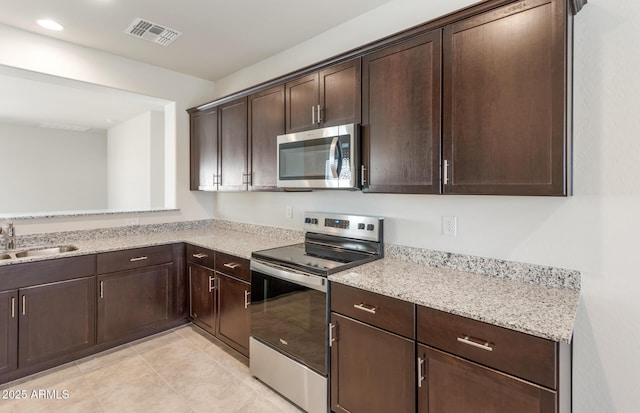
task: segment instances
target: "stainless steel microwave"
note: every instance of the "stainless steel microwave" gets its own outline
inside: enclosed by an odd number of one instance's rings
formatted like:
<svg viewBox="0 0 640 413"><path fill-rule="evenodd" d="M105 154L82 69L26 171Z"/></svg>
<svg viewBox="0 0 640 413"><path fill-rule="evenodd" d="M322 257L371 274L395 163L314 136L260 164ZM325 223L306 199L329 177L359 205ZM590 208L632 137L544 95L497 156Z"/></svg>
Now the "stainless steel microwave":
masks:
<svg viewBox="0 0 640 413"><path fill-rule="evenodd" d="M284 188L294 188L352 189L358 189L359 147L359 133L358 126L354 124L348 124L277 136L277 186Z"/></svg>

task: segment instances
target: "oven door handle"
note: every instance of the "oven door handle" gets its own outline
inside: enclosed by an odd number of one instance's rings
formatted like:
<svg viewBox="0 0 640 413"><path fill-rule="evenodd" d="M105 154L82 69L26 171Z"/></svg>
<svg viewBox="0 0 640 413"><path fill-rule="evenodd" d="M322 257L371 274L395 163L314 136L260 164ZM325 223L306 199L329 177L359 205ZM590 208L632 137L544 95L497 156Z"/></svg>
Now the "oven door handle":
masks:
<svg viewBox="0 0 640 413"><path fill-rule="evenodd" d="M252 259L250 262L250 269L257 272L283 280L287 281L326 293L327 289L327 279L324 277L313 275L302 274L284 270L274 267Z"/></svg>

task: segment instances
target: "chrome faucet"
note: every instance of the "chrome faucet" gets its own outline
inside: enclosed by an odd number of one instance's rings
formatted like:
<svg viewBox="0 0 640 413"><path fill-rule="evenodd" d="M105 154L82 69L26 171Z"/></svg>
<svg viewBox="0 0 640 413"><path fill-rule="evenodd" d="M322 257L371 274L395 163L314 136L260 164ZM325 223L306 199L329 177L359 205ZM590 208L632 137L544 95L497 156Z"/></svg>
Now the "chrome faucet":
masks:
<svg viewBox="0 0 640 413"><path fill-rule="evenodd" d="M13 223L9 222L6 231L1 227L0 228L0 234L2 234L5 240L5 248L9 250L14 249L15 249L16 245L15 244L15 229Z"/></svg>

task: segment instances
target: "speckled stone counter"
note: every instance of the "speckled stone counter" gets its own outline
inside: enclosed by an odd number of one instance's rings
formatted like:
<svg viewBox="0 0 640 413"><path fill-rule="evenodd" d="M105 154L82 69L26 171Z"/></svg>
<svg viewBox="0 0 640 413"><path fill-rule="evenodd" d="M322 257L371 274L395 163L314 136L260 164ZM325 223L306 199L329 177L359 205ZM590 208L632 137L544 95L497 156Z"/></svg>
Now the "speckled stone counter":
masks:
<svg viewBox="0 0 640 413"><path fill-rule="evenodd" d="M330 281L355 287L458 315L563 343L569 343L571 340L579 297L579 289L554 287L517 280L472 273L446 268L440 268L420 263L390 258L385 258L377 261L329 276Z"/></svg>
<svg viewBox="0 0 640 413"><path fill-rule="evenodd" d="M152 226L135 230L128 227L90 231L44 234L38 238L38 244L18 244L17 252L37 245L72 245L79 248L75 251L47 256L37 256L0 260L0 266L97 253L181 242L185 242L248 259L250 259L252 251L273 248L304 241L303 232L254 225L238 224L224 221L204 222L204 228L197 224L196 229L179 229L183 228L190 228L194 226L178 226L174 224L162 226ZM118 230L128 235L118 236Z"/></svg>

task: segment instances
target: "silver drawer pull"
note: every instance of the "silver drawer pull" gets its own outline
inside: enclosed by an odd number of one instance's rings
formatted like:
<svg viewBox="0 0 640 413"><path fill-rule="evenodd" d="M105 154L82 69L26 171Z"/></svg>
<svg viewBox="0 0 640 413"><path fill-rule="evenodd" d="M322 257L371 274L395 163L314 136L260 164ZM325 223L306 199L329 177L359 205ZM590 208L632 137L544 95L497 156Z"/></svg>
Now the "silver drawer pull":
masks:
<svg viewBox="0 0 640 413"><path fill-rule="evenodd" d="M376 307L370 306L363 303L359 304L354 304L354 308L373 314L376 314Z"/></svg>
<svg viewBox="0 0 640 413"><path fill-rule="evenodd" d="M192 254L193 257L199 259L205 258L209 256L208 255L203 253L200 253L196 254Z"/></svg>
<svg viewBox="0 0 640 413"><path fill-rule="evenodd" d="M130 262L134 262L146 260L149 258L146 256L142 256L140 257L132 258L131 257Z"/></svg>
<svg viewBox="0 0 640 413"><path fill-rule="evenodd" d="M241 266L241 264L230 262L232 263L227 263L223 264L223 266L231 269L235 269Z"/></svg>
<svg viewBox="0 0 640 413"><path fill-rule="evenodd" d="M489 345L492 344L488 341L484 341L484 344L475 342L471 340L469 336L465 335L464 337L459 337L458 336L457 341L468 345L488 351L493 351L493 348Z"/></svg>

